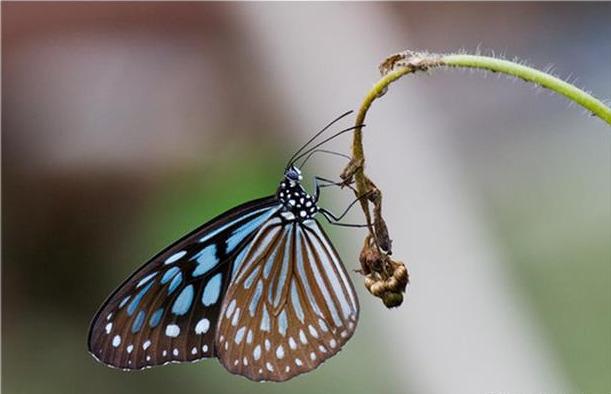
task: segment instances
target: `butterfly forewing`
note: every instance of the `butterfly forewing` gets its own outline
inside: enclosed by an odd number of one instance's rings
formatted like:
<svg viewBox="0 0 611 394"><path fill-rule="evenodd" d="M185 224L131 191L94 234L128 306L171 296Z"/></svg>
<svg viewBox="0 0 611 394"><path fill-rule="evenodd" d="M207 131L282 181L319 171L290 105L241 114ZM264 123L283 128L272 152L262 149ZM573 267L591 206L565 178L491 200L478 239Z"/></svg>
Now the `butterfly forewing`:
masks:
<svg viewBox="0 0 611 394"><path fill-rule="evenodd" d="M311 370L339 351L342 346L353 334L358 318L358 302L351 283L336 252L315 219L287 222L279 215L274 215L258 232L247 247L237 257L232 281L226 293L218 323L217 345L217 356L228 370L255 380L282 381Z"/></svg>
<svg viewBox="0 0 611 394"><path fill-rule="evenodd" d="M111 366L127 369L138 369L170 362L190 361L216 355L215 344L217 322L225 291L230 283L233 272L239 268L240 261L236 257L258 231L281 207L274 196L249 202L233 209L207 223L181 239L150 260L113 293L94 318L89 335L89 350L100 361Z"/></svg>

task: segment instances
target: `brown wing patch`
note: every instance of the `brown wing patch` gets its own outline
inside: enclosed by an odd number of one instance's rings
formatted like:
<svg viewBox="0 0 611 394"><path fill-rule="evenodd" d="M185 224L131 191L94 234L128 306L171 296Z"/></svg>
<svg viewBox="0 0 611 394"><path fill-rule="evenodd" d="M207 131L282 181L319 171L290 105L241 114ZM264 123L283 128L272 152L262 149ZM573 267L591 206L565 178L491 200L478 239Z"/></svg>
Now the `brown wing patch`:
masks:
<svg viewBox="0 0 611 394"><path fill-rule="evenodd" d="M244 253L243 260L227 292L218 323L216 344L218 357L229 371L257 381L265 380L283 381L313 369L338 352L354 332L358 318L358 302L350 281L337 254L316 221L295 222L283 226L280 219L271 219L256 235L249 250Z"/></svg>

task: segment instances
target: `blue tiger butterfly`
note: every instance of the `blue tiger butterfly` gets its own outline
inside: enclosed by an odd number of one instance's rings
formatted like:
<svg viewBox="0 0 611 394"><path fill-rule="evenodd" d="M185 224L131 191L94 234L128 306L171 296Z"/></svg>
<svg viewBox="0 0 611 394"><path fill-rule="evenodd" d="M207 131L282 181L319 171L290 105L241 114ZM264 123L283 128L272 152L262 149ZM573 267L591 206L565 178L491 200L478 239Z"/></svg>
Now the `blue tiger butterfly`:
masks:
<svg viewBox="0 0 611 394"><path fill-rule="evenodd" d="M184 362L217 357L227 370L256 381L284 381L313 369L338 352L355 332L359 314L358 299L340 257L315 217L319 212L327 218L339 219L318 205L321 178L315 177L317 191L312 196L303 188L301 171L294 163L306 154L312 155L320 145L340 134L354 129L346 129L301 153L312 141L333 124L351 112L347 112L330 123L297 151L289 161L275 195L251 201L234 208L209 221L160 252L129 277L105 302L92 321L88 339L89 352L101 363L126 370L135 370L175 362Z"/></svg>

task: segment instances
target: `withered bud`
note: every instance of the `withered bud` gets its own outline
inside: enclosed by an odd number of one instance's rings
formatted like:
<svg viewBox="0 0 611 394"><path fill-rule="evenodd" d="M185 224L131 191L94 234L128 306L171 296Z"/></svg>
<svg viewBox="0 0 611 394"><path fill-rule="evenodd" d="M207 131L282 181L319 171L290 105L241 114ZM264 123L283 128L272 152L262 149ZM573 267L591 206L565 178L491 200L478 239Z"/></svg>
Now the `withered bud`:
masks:
<svg viewBox="0 0 611 394"><path fill-rule="evenodd" d="M404 264L400 262L399 261L395 268L393 273L393 277L397 280L402 287L405 288L409 281L409 277L408 272Z"/></svg>
<svg viewBox="0 0 611 394"><path fill-rule="evenodd" d="M396 65L407 57L407 55L404 51L400 53L397 53L390 56L383 61L378 67L380 74L384 76L394 69ZM405 51L408 52L410 51Z"/></svg>
<svg viewBox="0 0 611 394"><path fill-rule="evenodd" d="M365 287L369 290L377 281L371 277L370 276L366 276L365 279L364 284L365 282Z"/></svg>
<svg viewBox="0 0 611 394"><path fill-rule="evenodd" d="M378 245L388 254L392 254L392 241L390 238L388 228L384 219L382 215L382 195L379 189L375 189L375 192L371 192L370 199L374 205L374 221L373 225Z"/></svg>
<svg viewBox="0 0 611 394"><path fill-rule="evenodd" d="M397 279L393 277L390 277L386 282L386 287L388 290L395 291L401 291L399 283Z"/></svg>
<svg viewBox="0 0 611 394"><path fill-rule="evenodd" d="M386 292L382 298L382 300L384 304L387 308L391 308L400 306L402 304L403 300L403 296L401 292Z"/></svg>
<svg viewBox="0 0 611 394"><path fill-rule="evenodd" d="M374 295L374 296L379 297L383 296L386 291L386 287L384 283L379 281L375 281L368 290Z"/></svg>
<svg viewBox="0 0 611 394"><path fill-rule="evenodd" d="M367 275L374 271L380 271L383 263L383 258L378 250L373 243L371 237L368 236L365 240L363 247L360 254L359 259L361 266L363 274Z"/></svg>

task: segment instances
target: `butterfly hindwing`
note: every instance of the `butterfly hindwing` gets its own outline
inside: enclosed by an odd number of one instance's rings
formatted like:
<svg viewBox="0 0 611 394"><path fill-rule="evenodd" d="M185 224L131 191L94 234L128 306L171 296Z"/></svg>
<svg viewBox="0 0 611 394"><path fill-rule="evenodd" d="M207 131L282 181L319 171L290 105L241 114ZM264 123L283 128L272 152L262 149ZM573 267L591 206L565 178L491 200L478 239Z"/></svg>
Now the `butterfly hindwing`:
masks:
<svg viewBox="0 0 611 394"><path fill-rule="evenodd" d="M191 361L216 355L215 342L217 322L225 292L231 280L232 271L239 267L234 265L235 257L250 241L257 231L281 207L275 197L268 197L241 205L210 221L173 244L154 257L136 272L114 292L98 312L91 325L89 336L89 350L99 360L108 365L125 369L136 369L173 362Z"/></svg>
<svg viewBox="0 0 611 394"><path fill-rule="evenodd" d="M255 380L283 381L302 373L308 372L338 352L342 346L353 334L358 318L358 299L337 253L315 219L287 222L279 215L275 215L262 226L250 242L236 258L238 265L226 294L218 324L217 343L217 356L228 370Z"/></svg>

